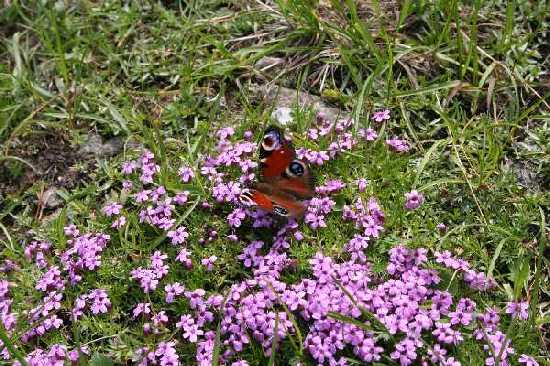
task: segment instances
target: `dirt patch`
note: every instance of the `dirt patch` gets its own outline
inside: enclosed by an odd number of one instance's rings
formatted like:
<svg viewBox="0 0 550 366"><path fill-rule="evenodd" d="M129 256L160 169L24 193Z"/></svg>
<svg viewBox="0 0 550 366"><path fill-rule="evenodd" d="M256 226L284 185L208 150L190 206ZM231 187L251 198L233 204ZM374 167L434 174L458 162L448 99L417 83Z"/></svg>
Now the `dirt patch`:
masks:
<svg viewBox="0 0 550 366"><path fill-rule="evenodd" d="M38 181L44 182L48 187L53 186L69 190L87 181L90 173L95 170L97 158L104 158L116 155L122 148L122 140L117 137L104 142L98 134L89 134L82 145L72 144L67 135L60 131L52 130L32 134L26 138L9 143L9 158L0 162L0 195L11 194L23 191Z"/></svg>
<svg viewBox="0 0 550 366"><path fill-rule="evenodd" d="M0 193L7 194L19 192L27 188L37 181L42 181L50 185L54 185L69 189L86 180L86 174L73 167L78 161L78 151L62 133L55 131L49 131L41 134L33 134L23 140L12 142L9 147L9 156L14 157L0 163Z"/></svg>

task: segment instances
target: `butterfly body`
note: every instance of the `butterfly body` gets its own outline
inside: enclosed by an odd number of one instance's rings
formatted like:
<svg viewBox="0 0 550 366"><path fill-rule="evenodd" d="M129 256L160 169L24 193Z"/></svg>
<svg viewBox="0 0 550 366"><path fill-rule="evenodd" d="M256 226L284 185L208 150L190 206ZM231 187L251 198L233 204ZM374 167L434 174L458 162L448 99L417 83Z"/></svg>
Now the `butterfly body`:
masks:
<svg viewBox="0 0 550 366"><path fill-rule="evenodd" d="M279 128L272 126L266 130L260 144L259 182L251 188L244 191L240 198L241 202L248 206L254 206L277 215L287 217L299 217L303 215L306 209L306 200L314 196L314 179L306 163L298 159L295 150L290 141L286 139Z"/></svg>

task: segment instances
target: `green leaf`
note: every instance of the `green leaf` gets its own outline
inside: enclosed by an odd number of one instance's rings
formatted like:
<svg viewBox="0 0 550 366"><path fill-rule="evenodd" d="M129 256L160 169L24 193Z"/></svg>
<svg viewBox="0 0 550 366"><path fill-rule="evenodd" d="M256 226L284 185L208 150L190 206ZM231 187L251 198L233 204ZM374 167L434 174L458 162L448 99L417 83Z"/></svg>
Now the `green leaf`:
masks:
<svg viewBox="0 0 550 366"><path fill-rule="evenodd" d="M427 87L421 88L414 90L400 92L393 95L397 98L401 97L405 97L423 94L433 93L435 91L443 89L451 89L457 86L461 83L459 80L456 80L447 82L431 85Z"/></svg>
<svg viewBox="0 0 550 366"><path fill-rule="evenodd" d="M514 284L514 299L519 299L521 295L522 290L525 286L528 278L530 269L529 263L529 259L524 257L518 260L511 273Z"/></svg>
<svg viewBox="0 0 550 366"><path fill-rule="evenodd" d="M96 352L92 356L89 363L90 366L111 366L113 365L113 361L108 357L104 355L100 354Z"/></svg>
<svg viewBox="0 0 550 366"><path fill-rule="evenodd" d="M492 277L492 274L495 267L496 261L500 255L500 254L505 242L506 242L507 238L503 238L499 243L492 258L491 262L488 269L487 274L488 277Z"/></svg>
<svg viewBox="0 0 550 366"><path fill-rule="evenodd" d="M431 157L440 146L444 144L448 144L449 143L449 139L443 139L445 140L440 140L435 142L426 153L423 158L417 170L417 174L415 180L413 184L413 189L417 185L419 181L423 171L428 163L430 161Z"/></svg>
<svg viewBox="0 0 550 366"><path fill-rule="evenodd" d="M274 366L275 364L275 356L277 352L278 342L278 333L279 317L279 313L277 312L274 314L276 315L273 333L273 338L271 350L271 353L269 361L268 366Z"/></svg>
<svg viewBox="0 0 550 366"><path fill-rule="evenodd" d="M432 187L445 184L462 184L465 182L464 181L460 179L447 178L443 178L441 179L435 180L422 186L422 187L417 188L418 191L424 191Z"/></svg>

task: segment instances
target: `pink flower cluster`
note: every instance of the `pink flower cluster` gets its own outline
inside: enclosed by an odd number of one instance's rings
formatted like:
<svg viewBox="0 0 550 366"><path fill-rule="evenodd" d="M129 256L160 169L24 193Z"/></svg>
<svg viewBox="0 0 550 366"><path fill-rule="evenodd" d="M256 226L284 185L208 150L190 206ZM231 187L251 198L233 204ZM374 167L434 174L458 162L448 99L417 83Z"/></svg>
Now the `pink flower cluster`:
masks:
<svg viewBox="0 0 550 366"><path fill-rule="evenodd" d="M148 347L144 347L138 350L134 356L134 361L140 366L160 365L163 366L176 366L180 365L179 358L175 349L176 343L175 341L170 341L168 342L161 342L157 345L155 349L150 351Z"/></svg>
<svg viewBox="0 0 550 366"><path fill-rule="evenodd" d="M80 347L80 349L74 349L69 351L65 345L57 344L53 344L47 351L40 348L36 348L24 358L28 366L41 366L46 365L57 366L66 364L66 362L70 362L72 364L77 364L81 355L90 355L89 349L85 346ZM14 366L22 366L19 361L15 361Z"/></svg>
<svg viewBox="0 0 550 366"><path fill-rule="evenodd" d="M372 196L367 203L366 208L361 198L360 197L355 200L354 205L343 205L342 216L344 220L350 220L354 222L357 229L362 230L364 236L368 238L378 238L383 229L384 219L384 214L379 205L377 200Z"/></svg>
<svg viewBox="0 0 550 366"><path fill-rule="evenodd" d="M60 257L62 263L68 274L70 282L74 285L82 280L82 274L87 271L95 271L101 264L101 254L110 240L110 236L106 234L101 234L89 233L81 235L77 230L72 230L71 234L73 237L67 241L68 249L63 252Z"/></svg>
<svg viewBox="0 0 550 366"><path fill-rule="evenodd" d="M13 334L17 322L17 318L15 313L11 311L11 307L13 300L9 298L9 291L10 283L6 280L0 280L0 320L9 337ZM8 350L0 339L0 355L4 360L8 360L10 357Z"/></svg>
<svg viewBox="0 0 550 366"><path fill-rule="evenodd" d="M89 294L81 295L75 300L74 306L72 312L72 320L75 321L79 319L84 313L85 309L89 306L89 307L93 315L107 313L111 307L111 303L108 297L106 290L102 289L91 290Z"/></svg>
<svg viewBox="0 0 550 366"><path fill-rule="evenodd" d="M43 241L34 241L25 247L24 252L25 257L30 261L34 261L35 265L39 268L45 268L47 265L46 256L50 251L51 243Z"/></svg>
<svg viewBox="0 0 550 366"><path fill-rule="evenodd" d="M313 229L323 228L327 226L325 221L325 217L331 212L336 203L328 197L319 198L315 197L310 200L304 219L305 224L306 223Z"/></svg>
<svg viewBox="0 0 550 366"><path fill-rule="evenodd" d="M446 267L454 270L462 274L464 281L472 288L481 291L486 291L496 287L496 281L492 278L487 277L483 272L477 272L470 268L470 264L466 261L462 259L454 257L449 251L445 251L441 252L435 252L436 262L441 264Z"/></svg>
<svg viewBox="0 0 550 366"><path fill-rule="evenodd" d="M131 271L131 278L139 282L140 286L146 294L147 293L154 291L157 287L160 280L168 273L169 266L163 262L169 257L160 251L155 251L150 259L151 264L150 268L139 267Z"/></svg>

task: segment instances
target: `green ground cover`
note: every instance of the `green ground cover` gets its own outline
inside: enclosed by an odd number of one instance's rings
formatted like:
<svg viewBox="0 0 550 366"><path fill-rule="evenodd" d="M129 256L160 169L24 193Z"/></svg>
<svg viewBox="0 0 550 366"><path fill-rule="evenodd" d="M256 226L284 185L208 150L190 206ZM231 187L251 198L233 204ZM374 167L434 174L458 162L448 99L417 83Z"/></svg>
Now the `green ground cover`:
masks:
<svg viewBox="0 0 550 366"><path fill-rule="evenodd" d="M549 364L548 216L550 171L549 68L550 5L545 1L280 1L165 1L161 2L81 1L5 1L0 16L0 231L2 320L1 339L13 361L60 344L71 350L86 346L79 362L99 365L140 362L139 348L155 349L172 340L181 364L197 364L197 348L211 347L206 364L228 364L246 359L250 365L316 364L306 339L312 323L279 298L272 299L271 335L263 346L247 328L250 340L238 354L228 354L221 321L225 304L212 305L213 320L200 327L209 341L192 342L176 325L181 315L197 313L185 295L167 304L165 286L178 281L189 291L204 289L207 297L219 294L225 302L232 286L260 277L238 257L253 239L265 241L261 254L267 256L277 229L253 229L251 217L231 226L227 217L239 209L235 202L217 202L213 175L201 174L208 156L219 156L224 144L244 144L246 131L252 131L250 145L259 143L264 128L275 122L271 113L280 106L280 98L267 98L265 89L289 88L297 95L317 96L337 114L329 122L349 115L353 120L347 131L359 142L318 167L312 164L319 186L338 178L346 187L329 198L335 203L320 229L300 220L284 251L287 268L277 272L277 280L290 286L317 274L310 261L319 252L339 263L350 260L346 245L360 230L341 217L346 205L375 196L386 218L378 238L371 238L366 252L375 285L393 277L386 271L392 247L427 248L430 268L438 270L443 281L435 287L475 301L479 313L493 306L500 311L500 330L516 352L506 358L487 345L488 335L474 341L475 321L462 330L465 341L448 347L448 355L464 365L484 365L493 352L493 363L517 365L521 354L533 356L540 364ZM140 222L140 206L134 197L143 188L165 187L169 197L188 190L187 202L172 209L176 225L186 227L192 270L176 259L180 252L161 227ZM76 261L81 254L66 253L75 243L64 228L73 223L81 233L105 233L111 238L98 252L102 264L78 272L82 277L73 285L63 252ZM291 122L286 126L297 149L328 150L337 133L312 140L310 129L318 127L315 106L293 103ZM390 355L404 334L388 335L365 313L354 318L336 313L337 321L373 331L384 351L376 365L407 364ZM472 269L497 281L491 291L473 291L456 272L432 259L444 250L468 261ZM150 257L157 249L167 255L168 272L155 290L146 293L131 271L151 267ZM138 173L124 175L120 166L129 160L141 163L144 150L151 150L158 168L152 183L143 183ZM510 301L528 301L528 320L513 319L505 310ZM165 311L169 323L131 314L138 303L151 303L152 315ZM127 222L114 229L104 207L117 201ZM102 311L100 291L90 296L82 315L74 316L79 296L104 289L110 304ZM424 203L414 211L405 209L405 195L414 189L424 194ZM25 336L53 314L62 322L39 336ZM42 314L45 298L52 291L63 294L58 308ZM338 353L348 364L362 364L362 358L349 345ZM237 181L243 172L236 166L217 168L225 181ZM400 153L389 148L386 139L406 139L411 150ZM177 171L188 165L196 174L191 182L183 182ZM418 346L416 362L431 362L427 347ZM359 132L371 127L379 137L367 142ZM391 118L376 123L374 113L388 109ZM51 243L49 248L29 250L34 241ZM363 177L369 182L363 193L355 182ZM216 256L212 271L200 260ZM228 126L235 132L225 140L219 136ZM150 364L171 364L151 356ZM59 277L48 271L56 265L60 270ZM123 189L123 181L132 182L132 188ZM259 293L272 291L265 283Z"/></svg>

